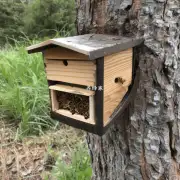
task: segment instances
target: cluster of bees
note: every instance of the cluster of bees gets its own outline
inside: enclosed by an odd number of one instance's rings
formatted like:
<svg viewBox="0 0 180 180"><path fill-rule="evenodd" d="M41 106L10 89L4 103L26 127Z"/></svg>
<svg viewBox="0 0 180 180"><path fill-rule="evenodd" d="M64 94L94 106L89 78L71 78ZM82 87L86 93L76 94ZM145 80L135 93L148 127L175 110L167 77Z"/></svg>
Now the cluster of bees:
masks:
<svg viewBox="0 0 180 180"><path fill-rule="evenodd" d="M62 92L58 92L57 95L57 99L59 103L59 109L62 109L70 111L73 114L78 114L84 116L85 119L88 119L89 117L89 97L87 96L85 96L73 94Z"/></svg>

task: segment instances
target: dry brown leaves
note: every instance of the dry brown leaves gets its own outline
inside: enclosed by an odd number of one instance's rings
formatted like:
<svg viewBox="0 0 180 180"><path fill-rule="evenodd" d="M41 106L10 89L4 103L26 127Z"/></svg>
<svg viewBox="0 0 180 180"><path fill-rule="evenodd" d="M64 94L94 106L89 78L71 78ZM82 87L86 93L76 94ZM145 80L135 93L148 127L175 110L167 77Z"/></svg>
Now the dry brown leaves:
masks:
<svg viewBox="0 0 180 180"><path fill-rule="evenodd" d="M3 122L5 121L0 120L0 180L19 180L23 179L30 180L39 180L43 179L41 174L46 171L50 171L52 166L56 163L52 156L47 155L47 150L49 146L56 149L58 155L62 153L70 151L71 147L72 146L77 143L78 137L83 137L82 132L78 131L77 132L70 128L65 126L63 130L60 130L56 132L50 132L45 135L41 137L29 137L22 140L22 142L14 140L16 136L15 132L16 128L12 129L13 125L8 125ZM67 138L70 136L75 138Z"/></svg>
<svg viewBox="0 0 180 180"><path fill-rule="evenodd" d="M0 126L0 179L5 180L11 180L22 179L24 178L34 180L32 179L40 180L41 176L40 175L44 168L43 163L44 165L44 157L46 150L47 146L45 142L38 143L34 143L30 138L25 139L25 141L21 142L15 141L15 135L14 131L10 129L11 125L10 126L10 127L6 125L3 121L1 121Z"/></svg>

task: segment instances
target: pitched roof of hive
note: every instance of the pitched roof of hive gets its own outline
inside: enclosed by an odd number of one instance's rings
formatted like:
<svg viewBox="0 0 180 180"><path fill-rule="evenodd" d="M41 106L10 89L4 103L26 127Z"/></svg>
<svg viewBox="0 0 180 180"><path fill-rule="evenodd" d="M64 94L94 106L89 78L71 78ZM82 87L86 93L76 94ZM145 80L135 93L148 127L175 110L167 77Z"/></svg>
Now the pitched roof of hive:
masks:
<svg viewBox="0 0 180 180"><path fill-rule="evenodd" d="M85 34L87 35L82 35L70 37L62 38L51 39L35 45L33 45L27 48L28 53L42 52L47 49L49 48L56 47L62 47L88 56L90 60L99 58L108 55L125 50L126 49L131 48L140 44L143 42L143 38L132 38L116 36L100 34Z"/></svg>

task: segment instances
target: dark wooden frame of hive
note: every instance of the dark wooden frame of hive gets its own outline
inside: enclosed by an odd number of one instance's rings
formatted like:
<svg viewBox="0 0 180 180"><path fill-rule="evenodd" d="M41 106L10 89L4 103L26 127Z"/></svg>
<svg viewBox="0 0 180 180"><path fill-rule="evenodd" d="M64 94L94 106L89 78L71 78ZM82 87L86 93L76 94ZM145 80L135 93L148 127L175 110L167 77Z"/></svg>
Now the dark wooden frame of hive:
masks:
<svg viewBox="0 0 180 180"><path fill-rule="evenodd" d="M106 125L104 127L104 120L103 122L104 112L104 91L96 91L95 94L95 98L96 102L95 105L95 125L91 124L87 122L75 120L75 119L65 116L53 111L51 111L51 116L52 118L71 126L102 136L104 134L114 121L118 119L118 118L127 107L129 103L133 98L135 95L137 89L139 73L140 72L136 71L137 67L137 65L134 58L132 60L132 66L133 64L132 71L132 82L128 89L128 90L124 97L118 106L110 117L110 119ZM97 51L90 54L89 55L89 59L92 60L96 60L96 86L103 86L104 88L104 56L109 54L113 54L113 53L122 51L137 46L143 42L143 40L138 38L139 39L130 39L127 43L123 43L123 45L118 44L109 49L109 47L105 48L101 51ZM52 43L51 45L51 43L47 45L42 47L31 46L33 47L28 48L28 52L31 53L43 51L49 48L56 47L56 45ZM54 85L57 83L50 80L48 80L49 87L50 86ZM83 35L90 37L95 36L99 36L97 35ZM115 36L111 37L117 39L120 37ZM59 82L59 84L63 84L65 83ZM104 35L108 37L110 36L106 35ZM95 58L98 57L100 58Z"/></svg>

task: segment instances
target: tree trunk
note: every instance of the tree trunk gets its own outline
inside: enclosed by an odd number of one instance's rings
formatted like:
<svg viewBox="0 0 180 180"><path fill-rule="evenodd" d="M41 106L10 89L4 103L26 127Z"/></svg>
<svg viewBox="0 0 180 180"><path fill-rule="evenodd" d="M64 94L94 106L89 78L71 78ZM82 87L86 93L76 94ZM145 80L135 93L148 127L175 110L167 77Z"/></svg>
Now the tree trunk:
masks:
<svg viewBox="0 0 180 180"><path fill-rule="evenodd" d="M140 77L138 90L135 99L126 110L122 116L108 131L102 138L91 134L87 134L87 140L92 160L93 175L92 180L142 180L157 180L176 180L180 179L180 0L140 0L103 0L76 0L77 4L77 29L79 34L92 33L102 33L126 36L144 36L145 41L143 47L135 49L136 56L139 60Z"/></svg>

